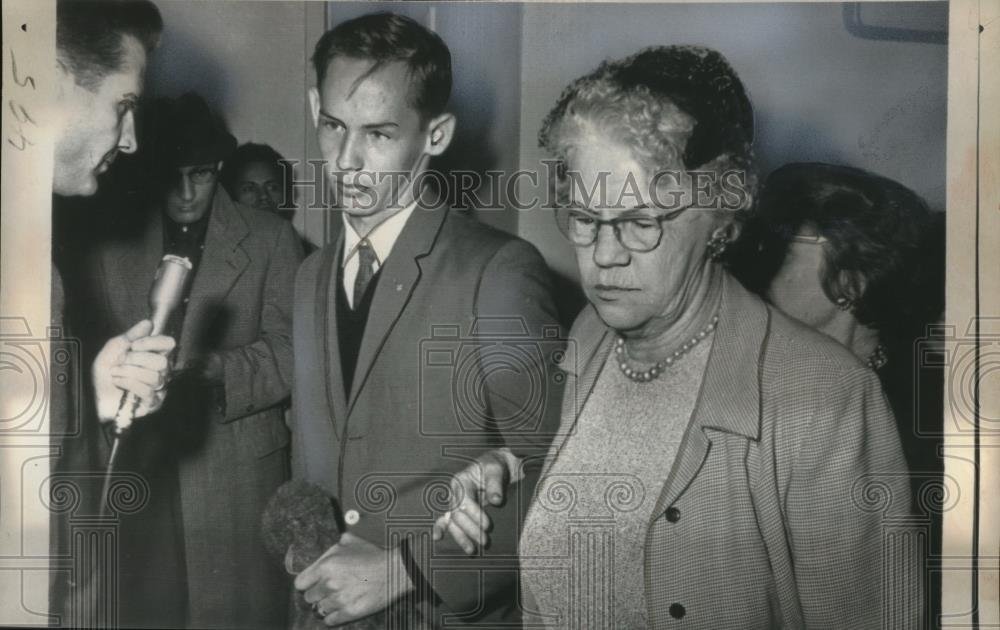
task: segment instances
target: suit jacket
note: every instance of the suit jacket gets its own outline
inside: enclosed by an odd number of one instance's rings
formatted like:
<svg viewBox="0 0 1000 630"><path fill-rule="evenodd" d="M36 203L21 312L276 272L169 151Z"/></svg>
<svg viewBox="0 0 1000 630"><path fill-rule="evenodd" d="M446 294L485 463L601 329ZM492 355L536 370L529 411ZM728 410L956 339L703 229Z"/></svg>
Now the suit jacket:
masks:
<svg viewBox="0 0 1000 630"><path fill-rule="evenodd" d="M785 317L727 276L719 321L697 404L674 461L663 463L664 486L647 527L644 572L649 624L651 628L880 628L885 627L918 628L922 605L922 525L910 521L907 471L895 425L876 375L838 343ZM546 460L546 473L572 429L612 349L615 335L589 306L575 321L566 363L576 395L564 401L561 430Z"/></svg>
<svg viewBox="0 0 1000 630"><path fill-rule="evenodd" d="M283 623L286 601L281 574L266 557L260 538L260 518L269 495L287 478L289 433L284 421L283 408L291 390L291 304L294 275L302 256L299 241L289 224L276 216L234 204L220 186L214 197L202 258L191 288L175 362L179 366L210 351L222 357L224 373L224 398L199 396L196 388L172 384L163 411L138 421L122 444L123 459L131 448L134 459L155 458L159 440L167 433L177 462L188 589L189 624L195 627L271 627ZM148 315L147 294L163 252L162 212L154 208L138 235L114 237L101 247L94 258L95 283L110 331L120 332Z"/></svg>
<svg viewBox="0 0 1000 630"><path fill-rule="evenodd" d="M395 547L403 537L412 537L412 559L434 593L420 605L426 619L438 625L448 613L469 620L516 619L516 538L536 476L526 478L523 493L490 513L498 532L483 556L467 558L449 537L432 545L427 537L434 518L448 508L447 488L452 474L463 469L480 453L505 444L521 455L535 454L536 475L558 420L562 378L551 361L563 348L548 270L539 253L528 243L454 212L416 207L380 271L360 349L351 393L345 392L338 345L337 280L343 237L306 259L296 279L294 330L295 367L293 439L293 475L320 484L338 499L349 531L381 547Z"/></svg>

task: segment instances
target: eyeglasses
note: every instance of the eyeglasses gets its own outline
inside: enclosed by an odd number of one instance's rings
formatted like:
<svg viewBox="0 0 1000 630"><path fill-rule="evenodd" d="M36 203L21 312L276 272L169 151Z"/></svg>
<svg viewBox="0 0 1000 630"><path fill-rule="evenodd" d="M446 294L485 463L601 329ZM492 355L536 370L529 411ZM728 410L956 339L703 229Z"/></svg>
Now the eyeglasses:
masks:
<svg viewBox="0 0 1000 630"><path fill-rule="evenodd" d="M658 216L637 215L606 220L600 219L592 212L579 208L562 208L556 211L556 220L562 234L577 247L586 247L592 245L597 239L601 226L610 225L620 245L631 252L644 253L656 249L661 241L663 232L663 223L674 220L691 207L690 205ZM644 209L648 206L640 206L630 210Z"/></svg>

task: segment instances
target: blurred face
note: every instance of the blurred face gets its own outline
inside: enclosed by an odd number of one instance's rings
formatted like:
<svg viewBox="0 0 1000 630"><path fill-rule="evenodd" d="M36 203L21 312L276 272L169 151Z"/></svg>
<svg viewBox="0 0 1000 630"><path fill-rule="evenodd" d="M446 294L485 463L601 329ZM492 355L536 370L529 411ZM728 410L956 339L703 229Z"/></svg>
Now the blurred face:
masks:
<svg viewBox="0 0 1000 630"><path fill-rule="evenodd" d="M277 165L260 162L251 162L244 166L240 173L236 175L234 187L234 200L244 205L257 209L278 212L278 207L283 201L282 172Z"/></svg>
<svg viewBox="0 0 1000 630"><path fill-rule="evenodd" d="M794 238L789 244L783 264L772 280L768 290L768 297L776 307L786 314L806 325L822 331L827 330L841 312L837 306L823 291L821 279L825 266L825 248L823 242L813 238ZM803 231L808 237L816 233L807 227Z"/></svg>
<svg viewBox="0 0 1000 630"><path fill-rule="evenodd" d="M217 175L222 166L222 162L181 167L176 169L173 181L167 191L165 207L168 216L175 222L184 224L196 222L205 216L211 207L217 187Z"/></svg>
<svg viewBox="0 0 1000 630"><path fill-rule="evenodd" d="M321 152L325 161L335 207L345 210L351 218L377 223L400 210L397 198L406 190L411 177L388 177L391 173L408 174L417 170L422 155L430 146L430 126L423 127L418 111L410 105L408 98L410 83L405 65L401 62L387 64L371 75L359 81L372 65L370 60L335 57L328 67L322 88L310 90L310 100Z"/></svg>
<svg viewBox="0 0 1000 630"><path fill-rule="evenodd" d="M104 77L94 92L76 84L73 75L62 67L58 72L57 97L58 118L55 143L53 192L66 196L88 196L94 194L98 187L97 177L108 170L118 153L134 153L138 147L135 131L135 109L142 89L146 60L145 50L138 40L127 35L123 39L124 61L121 69Z"/></svg>
<svg viewBox="0 0 1000 630"><path fill-rule="evenodd" d="M670 324L680 318L689 303L692 291L707 268L706 244L717 219L713 212L688 209L671 220L661 222L662 234L655 248L647 252L631 251L620 242L610 224L598 227L595 242L588 246L577 246L575 250L584 292L605 323L621 332L640 331L655 319L661 324ZM596 132L583 132L567 159L568 170L579 174L581 186L570 187L570 201L573 206L603 220L628 217L644 219L635 228L635 238L642 239L645 230L654 230L655 218L670 214L669 210L654 207L630 194L620 196L621 191L635 189L630 182L637 183L640 190L648 191L652 174L636 161L627 145ZM593 197L588 207L585 191L594 191L601 177L605 178L607 195ZM670 199L669 195L658 193L660 199Z"/></svg>

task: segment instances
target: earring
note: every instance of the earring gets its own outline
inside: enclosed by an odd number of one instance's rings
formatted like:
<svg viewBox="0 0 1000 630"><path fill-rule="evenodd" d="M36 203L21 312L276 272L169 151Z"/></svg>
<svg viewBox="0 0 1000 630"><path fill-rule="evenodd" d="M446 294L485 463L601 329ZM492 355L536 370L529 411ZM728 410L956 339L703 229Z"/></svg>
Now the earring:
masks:
<svg viewBox="0 0 1000 630"><path fill-rule="evenodd" d="M715 262L719 262L723 257L730 242L729 238L726 235L720 234L712 237L708 242L707 246L710 259Z"/></svg>
<svg viewBox="0 0 1000 630"><path fill-rule="evenodd" d="M853 307L853 303L850 299L845 296L839 296L835 301L836 306L843 311L850 311Z"/></svg>

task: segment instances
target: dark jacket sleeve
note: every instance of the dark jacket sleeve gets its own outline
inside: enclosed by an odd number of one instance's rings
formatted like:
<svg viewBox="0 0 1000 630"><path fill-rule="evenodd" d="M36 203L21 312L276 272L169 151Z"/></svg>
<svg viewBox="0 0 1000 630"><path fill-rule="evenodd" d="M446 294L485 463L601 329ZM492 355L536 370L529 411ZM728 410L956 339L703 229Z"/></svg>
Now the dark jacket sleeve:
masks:
<svg viewBox="0 0 1000 630"><path fill-rule="evenodd" d="M516 566L510 566L509 558L517 555L518 536L547 450L558 425L564 378L555 365L565 347L564 335L559 325L548 268L538 251L526 242L518 240L507 243L496 252L484 269L477 292L477 319L472 336L479 340L479 376L468 381L481 383L488 415L486 429L496 433L497 446L506 446L525 461L525 479L511 486L503 506L485 508L493 523L490 545L479 555L467 557L448 535L433 544L433 553L414 556L413 561L423 577L431 575L430 557L448 557L449 570L434 572L433 593L452 611L469 611L490 602L502 601L512 603L516 597ZM507 557L506 561L497 562L497 557Z"/></svg>
<svg viewBox="0 0 1000 630"><path fill-rule="evenodd" d="M259 338L245 346L220 352L224 368L225 420L230 421L254 413L278 403L289 396L293 364L291 332L292 310L295 274L302 259L301 243L290 225L283 221L274 238L265 275Z"/></svg>

